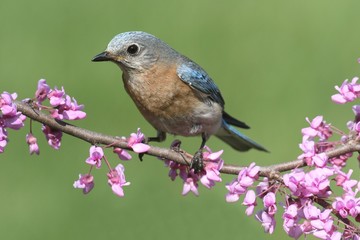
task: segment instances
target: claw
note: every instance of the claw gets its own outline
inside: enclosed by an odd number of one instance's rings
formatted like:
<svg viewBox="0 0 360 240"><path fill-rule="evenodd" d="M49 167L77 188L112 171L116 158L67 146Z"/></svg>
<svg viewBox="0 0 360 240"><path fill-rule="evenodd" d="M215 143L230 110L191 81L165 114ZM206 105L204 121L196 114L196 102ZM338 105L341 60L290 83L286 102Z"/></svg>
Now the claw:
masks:
<svg viewBox="0 0 360 240"><path fill-rule="evenodd" d="M190 169L193 169L195 174L199 173L204 171L204 164L203 160L202 149L199 149L194 155L191 162L190 167Z"/></svg>
<svg viewBox="0 0 360 240"><path fill-rule="evenodd" d="M140 161L143 161L143 156L146 154L142 153L139 153L138 156Z"/></svg>

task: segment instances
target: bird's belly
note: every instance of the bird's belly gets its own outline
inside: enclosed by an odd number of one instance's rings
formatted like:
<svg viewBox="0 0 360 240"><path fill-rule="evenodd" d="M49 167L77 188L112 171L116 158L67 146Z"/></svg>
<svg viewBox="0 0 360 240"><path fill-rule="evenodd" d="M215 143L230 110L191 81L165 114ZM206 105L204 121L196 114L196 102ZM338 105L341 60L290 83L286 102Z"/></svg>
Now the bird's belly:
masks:
<svg viewBox="0 0 360 240"><path fill-rule="evenodd" d="M205 95L199 94L199 92L193 89L187 84L177 78L176 72L171 73L162 73L162 76L176 76L177 80L170 77L160 77L155 79L151 76L133 77L124 81L126 90L133 100L139 110L147 121L156 129L160 131L176 135L189 136L199 135L204 133L208 136L215 133L220 128L222 119L222 108L220 104L212 101ZM174 70L168 67L167 71L171 72ZM156 75L155 71L152 75Z"/></svg>
<svg viewBox="0 0 360 240"><path fill-rule="evenodd" d="M217 103L199 98L188 86L185 86L187 91L162 91L143 91L142 94L130 94L137 107L147 121L156 129L160 131L176 135L187 136L195 136L204 133L208 136L212 135L220 128L222 119L222 107Z"/></svg>
<svg viewBox="0 0 360 240"><path fill-rule="evenodd" d="M155 129L175 135L188 136L195 136L204 133L209 136L215 133L221 127L222 111L220 105L214 103L210 105L204 103L200 103L195 107L186 107L176 108L174 105L174 109L168 109L164 112L160 112L157 114L149 114L143 113L144 117L152 124Z"/></svg>

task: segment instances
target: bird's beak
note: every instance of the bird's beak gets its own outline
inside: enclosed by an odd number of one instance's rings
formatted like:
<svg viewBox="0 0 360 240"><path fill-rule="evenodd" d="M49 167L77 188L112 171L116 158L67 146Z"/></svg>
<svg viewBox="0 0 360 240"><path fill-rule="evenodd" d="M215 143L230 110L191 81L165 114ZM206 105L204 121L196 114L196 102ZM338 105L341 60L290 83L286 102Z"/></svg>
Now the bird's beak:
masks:
<svg viewBox="0 0 360 240"><path fill-rule="evenodd" d="M105 51L93 57L92 61L94 62L105 61L112 61L113 59L112 55L108 52Z"/></svg>

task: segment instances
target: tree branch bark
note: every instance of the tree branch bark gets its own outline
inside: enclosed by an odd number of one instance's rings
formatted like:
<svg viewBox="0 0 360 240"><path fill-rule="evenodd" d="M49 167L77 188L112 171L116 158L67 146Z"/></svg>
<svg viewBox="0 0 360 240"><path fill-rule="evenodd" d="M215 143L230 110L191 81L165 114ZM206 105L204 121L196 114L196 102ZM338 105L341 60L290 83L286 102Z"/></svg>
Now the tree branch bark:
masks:
<svg viewBox="0 0 360 240"><path fill-rule="evenodd" d="M15 101L18 111L30 118L57 130L83 140L92 144L98 144L109 145L132 151L132 149L128 147L126 142L116 137L84 129L62 121L54 119L48 115L32 107L31 104L19 101ZM271 178L282 182L282 179L279 173L302 167L306 165L303 160L293 160L293 161L267 166L262 167L261 166L259 176ZM150 146L150 149L145 154L157 157L161 159L166 159L174 161L181 164L189 164L192 158L192 155L186 152L180 153L173 150L154 146ZM326 152L327 156L331 158L342 154L356 151L360 151L360 145L354 140L352 140L347 143L335 149ZM243 168L243 167L236 165L231 165L225 164L220 172L227 174L237 175Z"/></svg>

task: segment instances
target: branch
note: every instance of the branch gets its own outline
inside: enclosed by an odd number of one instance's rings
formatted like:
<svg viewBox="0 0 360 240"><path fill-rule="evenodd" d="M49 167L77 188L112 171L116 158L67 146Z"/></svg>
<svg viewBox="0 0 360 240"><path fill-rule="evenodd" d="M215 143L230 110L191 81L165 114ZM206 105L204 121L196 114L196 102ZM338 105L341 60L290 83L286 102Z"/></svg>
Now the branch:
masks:
<svg viewBox="0 0 360 240"><path fill-rule="evenodd" d="M14 101L18 110L31 119L46 125L56 130L58 130L75 137L83 140L92 144L100 144L109 145L132 151L132 149L128 147L126 142L116 137L95 132L75 126L59 120L54 119L48 115L31 107L30 104L19 101ZM292 161L279 164L261 167L260 170L259 176L271 178L282 182L282 178L278 173L297 168L303 167L307 164L302 160L294 160ZM171 160L181 164L189 164L192 158L191 154L184 152L180 153L173 150L154 146L150 146L150 149L144 154L159 157L157 158ZM360 151L360 145L356 140L351 140L346 144L326 152L329 158L335 157L345 153ZM229 165L225 164L221 170L222 173L236 175L244 168L237 165Z"/></svg>
<svg viewBox="0 0 360 240"><path fill-rule="evenodd" d="M88 142L93 145L100 144L111 147L117 147L128 150L133 151L123 139L116 137L95 132L75 126L59 120L57 120L33 107L31 102L14 101L17 106L17 110L26 116L33 120L48 126L53 129L57 130ZM280 189L284 184L283 176L279 173L306 166L305 160L293 160L293 161L267 166L261 167L258 176L263 177L267 177L269 180L270 186L266 191L270 190L272 185L276 184ZM189 165L193 156L185 151L176 151L172 149L161 148L153 146L150 146L149 150L143 154L154 156L163 159L171 160L181 164ZM329 150L325 152L329 159L351 152L360 151L359 139L357 138L357 134L350 134L346 143L334 149ZM326 209L332 209L333 213L345 226L345 230L358 235L359 231L360 231L354 223L347 218L343 217L336 209L333 209L331 204L324 199L313 197L312 200ZM220 171L220 173L237 175L244 168L240 166L224 164Z"/></svg>

